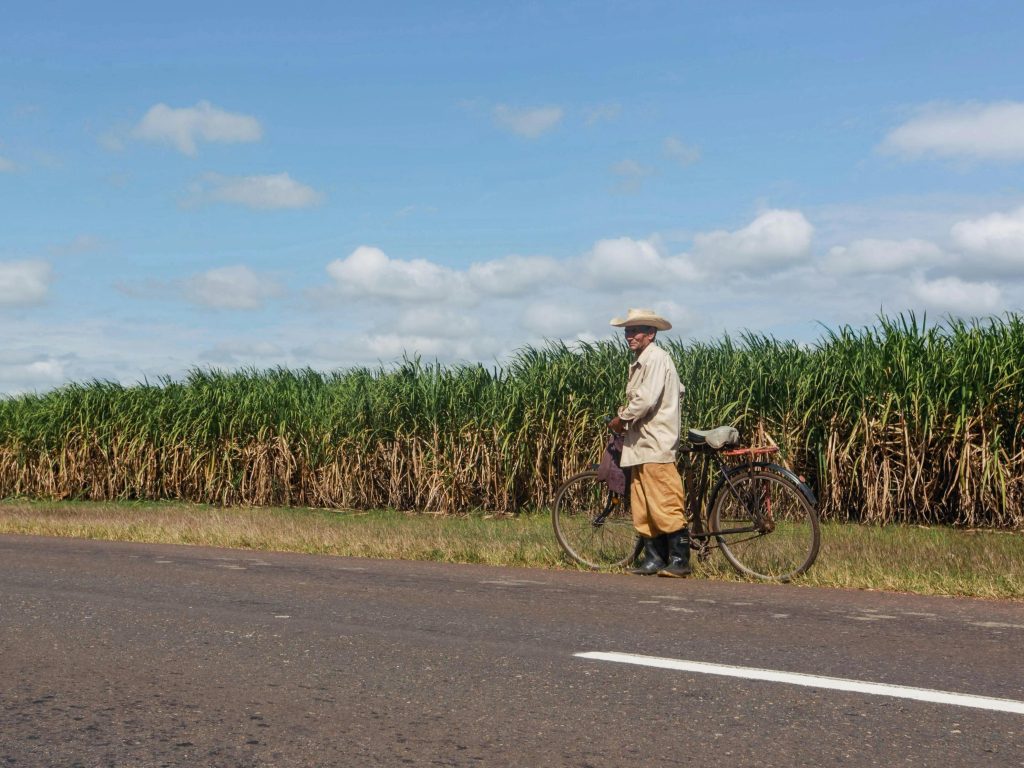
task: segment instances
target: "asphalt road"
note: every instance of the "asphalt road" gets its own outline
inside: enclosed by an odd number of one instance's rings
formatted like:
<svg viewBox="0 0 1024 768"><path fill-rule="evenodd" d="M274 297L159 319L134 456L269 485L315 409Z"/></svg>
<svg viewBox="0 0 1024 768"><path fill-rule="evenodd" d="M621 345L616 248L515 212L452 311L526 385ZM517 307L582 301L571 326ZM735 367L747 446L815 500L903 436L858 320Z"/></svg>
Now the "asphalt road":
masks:
<svg viewBox="0 0 1024 768"><path fill-rule="evenodd" d="M762 585L339 558L9 536L0 538L0 766L404 766L846 765L925 766L1024 765L1024 714L584 659L579 652L618 652L871 681L1022 701L1024 697L1024 604Z"/></svg>

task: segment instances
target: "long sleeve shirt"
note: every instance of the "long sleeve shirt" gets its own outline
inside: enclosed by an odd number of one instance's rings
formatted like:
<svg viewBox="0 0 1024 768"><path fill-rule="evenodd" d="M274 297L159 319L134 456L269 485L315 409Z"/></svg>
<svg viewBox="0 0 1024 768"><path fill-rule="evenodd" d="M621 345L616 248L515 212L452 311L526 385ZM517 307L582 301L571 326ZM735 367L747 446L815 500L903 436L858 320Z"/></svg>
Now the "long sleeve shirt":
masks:
<svg viewBox="0 0 1024 768"><path fill-rule="evenodd" d="M628 423L621 458L621 466L632 466L648 463L670 463L675 461L681 434L680 407L683 388L670 355L655 344L651 342L630 366L626 394L628 403L618 411L619 418Z"/></svg>

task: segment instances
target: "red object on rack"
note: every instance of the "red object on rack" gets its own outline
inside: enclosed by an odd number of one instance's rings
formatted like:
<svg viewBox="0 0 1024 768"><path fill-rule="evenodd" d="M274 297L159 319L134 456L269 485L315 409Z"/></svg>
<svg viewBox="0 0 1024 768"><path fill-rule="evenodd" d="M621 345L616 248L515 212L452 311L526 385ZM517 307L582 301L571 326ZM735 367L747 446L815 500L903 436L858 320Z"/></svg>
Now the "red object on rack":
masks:
<svg viewBox="0 0 1024 768"><path fill-rule="evenodd" d="M774 446L754 447L745 447L722 451L722 455L728 456L749 455L765 455L779 452L778 446Z"/></svg>

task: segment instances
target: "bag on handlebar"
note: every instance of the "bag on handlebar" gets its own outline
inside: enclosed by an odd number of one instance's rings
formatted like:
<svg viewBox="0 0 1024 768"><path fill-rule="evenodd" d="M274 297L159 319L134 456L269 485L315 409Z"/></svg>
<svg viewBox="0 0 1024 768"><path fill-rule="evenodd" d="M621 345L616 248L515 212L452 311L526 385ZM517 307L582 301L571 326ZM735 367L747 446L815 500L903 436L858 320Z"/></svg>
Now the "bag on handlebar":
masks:
<svg viewBox="0 0 1024 768"><path fill-rule="evenodd" d="M609 439L601 461L598 467L598 479L606 484L610 491L625 496L628 483L628 468L623 469L620 465L624 439L622 435L611 435Z"/></svg>

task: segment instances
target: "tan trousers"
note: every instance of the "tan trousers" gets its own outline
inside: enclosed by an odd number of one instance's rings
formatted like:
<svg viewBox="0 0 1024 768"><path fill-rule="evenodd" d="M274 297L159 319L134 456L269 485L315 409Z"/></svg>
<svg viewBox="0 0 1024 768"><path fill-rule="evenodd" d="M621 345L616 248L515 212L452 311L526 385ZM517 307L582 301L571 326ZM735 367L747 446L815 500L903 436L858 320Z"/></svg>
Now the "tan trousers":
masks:
<svg viewBox="0 0 1024 768"><path fill-rule="evenodd" d="M631 467L630 500L634 526L640 535L649 538L663 534L676 532L687 524L682 483L677 469L674 463L647 463Z"/></svg>

